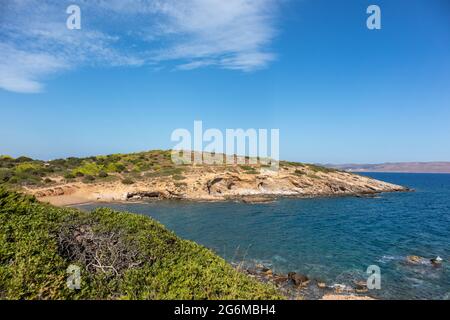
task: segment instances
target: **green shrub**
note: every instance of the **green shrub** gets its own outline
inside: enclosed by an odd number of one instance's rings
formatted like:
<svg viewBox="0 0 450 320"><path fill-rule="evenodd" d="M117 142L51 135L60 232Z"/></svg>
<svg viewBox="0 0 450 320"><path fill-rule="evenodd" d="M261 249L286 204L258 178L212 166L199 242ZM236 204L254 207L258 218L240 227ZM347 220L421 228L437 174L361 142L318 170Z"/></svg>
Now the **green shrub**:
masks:
<svg viewBox="0 0 450 320"><path fill-rule="evenodd" d="M336 172L336 170L335 169L327 168L325 167L312 164L308 164L308 168L313 171L316 172L321 172L325 173Z"/></svg>
<svg viewBox="0 0 450 320"><path fill-rule="evenodd" d="M304 166L304 164L299 162L285 161L280 161L280 165L287 166L293 166L295 167Z"/></svg>
<svg viewBox="0 0 450 320"><path fill-rule="evenodd" d="M70 157L66 159L67 166L71 168L77 167L81 165L84 161L85 160L78 158L74 157Z"/></svg>
<svg viewBox="0 0 450 320"><path fill-rule="evenodd" d="M28 157L22 156L19 157L14 160L17 163L31 162L34 160Z"/></svg>
<svg viewBox="0 0 450 320"><path fill-rule="evenodd" d="M21 163L17 165L15 169L16 173L20 174L21 173L33 173L38 172L41 168L41 166L37 164L25 162L26 163Z"/></svg>
<svg viewBox="0 0 450 320"><path fill-rule="evenodd" d="M250 174L258 174L258 172L255 167L254 167L247 165L240 165L240 167L245 173Z"/></svg>
<svg viewBox="0 0 450 320"><path fill-rule="evenodd" d="M94 162L92 162L84 161L82 166L78 167L73 170L76 173L81 173L86 176L89 175L93 176L98 175L98 174L102 169L102 167Z"/></svg>
<svg viewBox="0 0 450 320"><path fill-rule="evenodd" d="M106 172L114 172L119 173L123 172L126 168L122 163L110 163L105 167Z"/></svg>
<svg viewBox="0 0 450 320"><path fill-rule="evenodd" d="M13 176L13 171L9 169L4 168L0 168L0 184L3 183L8 182Z"/></svg>
<svg viewBox="0 0 450 320"><path fill-rule="evenodd" d="M122 180L122 183L126 185L131 185L135 183L134 180L133 180L129 178L126 178Z"/></svg>
<svg viewBox="0 0 450 320"><path fill-rule="evenodd" d="M90 299L272 299L281 298L272 286L258 282L235 270L221 258L209 250L193 242L181 239L151 218L141 215L114 211L109 209L98 209L91 212L82 212L78 210L41 204L33 198L8 191L0 187L0 299ZM67 266L74 264L81 268L82 281L80 290L71 290L67 288ZM116 270L99 268L101 264L110 266ZM95 252L97 261L91 264Z"/></svg>
<svg viewBox="0 0 450 320"><path fill-rule="evenodd" d="M95 177L91 175L86 175L82 180L83 183L90 183L94 181L95 181Z"/></svg>
<svg viewBox="0 0 450 320"><path fill-rule="evenodd" d="M186 187L187 185L187 183L183 182L176 182L174 183L175 187L180 188Z"/></svg>
<svg viewBox="0 0 450 320"><path fill-rule="evenodd" d="M108 174L104 171L100 171L98 175L100 178L104 178L108 177Z"/></svg>
<svg viewBox="0 0 450 320"><path fill-rule="evenodd" d="M54 159L56 160L52 160L48 162L51 166L60 167L66 167L67 165L67 163L65 159Z"/></svg>
<svg viewBox="0 0 450 320"><path fill-rule="evenodd" d="M75 179L75 175L71 173L66 173L64 176L65 179Z"/></svg>
<svg viewBox="0 0 450 320"><path fill-rule="evenodd" d="M19 183L19 179L18 178L13 176L13 177L10 178L8 182L11 184L15 184Z"/></svg>

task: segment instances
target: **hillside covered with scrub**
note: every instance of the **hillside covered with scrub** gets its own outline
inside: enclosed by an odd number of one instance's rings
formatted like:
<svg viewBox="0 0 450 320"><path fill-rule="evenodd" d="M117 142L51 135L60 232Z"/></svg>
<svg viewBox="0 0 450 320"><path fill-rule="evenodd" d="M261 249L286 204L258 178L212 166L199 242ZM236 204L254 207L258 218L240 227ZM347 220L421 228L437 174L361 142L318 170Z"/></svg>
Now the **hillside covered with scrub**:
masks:
<svg viewBox="0 0 450 320"><path fill-rule="evenodd" d="M106 209L100 209L90 212L83 212L75 209L59 208L38 202L34 197L20 194L0 187L0 299L276 299L281 298L273 287L256 281L235 270L222 259L209 250L193 242L181 239L149 217ZM72 290L67 287L67 267L73 263L81 268L81 290Z"/></svg>
<svg viewBox="0 0 450 320"><path fill-rule="evenodd" d="M260 162L250 163L249 158L235 156L233 163L217 164L185 164L177 165L172 162L171 151L154 150L140 153L60 159L44 161L21 157L15 159L7 156L0 157L0 183L36 196L38 199L58 205L65 205L95 201L120 201L150 199L171 199L209 201L240 200L252 202L269 201L277 197L289 196L300 197L372 194L382 192L406 191L406 188L342 171L304 163L281 161L276 169Z"/></svg>
<svg viewBox="0 0 450 320"><path fill-rule="evenodd" d="M36 160L24 156L16 158L5 155L0 156L0 183L7 184L14 187L42 187L55 185L61 183L80 182L85 183L121 181L125 184L131 184L138 180L150 176L167 176L180 173L172 162L170 151L153 150L155 151L130 154L114 154L103 156L95 156L84 158L71 157L64 159L57 159L48 161Z"/></svg>

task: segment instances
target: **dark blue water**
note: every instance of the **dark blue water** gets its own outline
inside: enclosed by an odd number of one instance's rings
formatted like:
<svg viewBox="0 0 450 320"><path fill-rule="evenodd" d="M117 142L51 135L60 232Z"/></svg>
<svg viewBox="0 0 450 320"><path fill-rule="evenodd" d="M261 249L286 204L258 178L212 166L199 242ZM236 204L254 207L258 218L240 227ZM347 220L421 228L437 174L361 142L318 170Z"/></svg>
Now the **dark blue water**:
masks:
<svg viewBox="0 0 450 320"><path fill-rule="evenodd" d="M327 282L348 284L354 280L366 278L366 270L369 265L378 265L381 269L381 290L371 290L370 295L388 299L450 299L450 175L373 173L368 176L414 188L417 192L384 194L374 198L358 198L354 197L307 199L284 199L268 204L214 203L167 202L129 204L108 204L112 208L148 215L158 220L180 236L197 242L212 249L229 261L249 261L260 262L270 266L277 272L284 273L296 271ZM442 267L434 267L428 264L412 265L405 262L407 255L416 255L428 258L439 256L444 259ZM91 209L98 205L83 205L82 209Z"/></svg>

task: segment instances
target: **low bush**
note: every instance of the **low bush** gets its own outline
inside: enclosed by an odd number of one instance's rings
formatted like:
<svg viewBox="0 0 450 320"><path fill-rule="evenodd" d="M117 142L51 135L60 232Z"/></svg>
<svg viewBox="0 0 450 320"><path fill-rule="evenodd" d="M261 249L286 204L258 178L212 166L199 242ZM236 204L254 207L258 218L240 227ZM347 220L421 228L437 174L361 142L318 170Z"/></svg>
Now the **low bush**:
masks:
<svg viewBox="0 0 450 320"><path fill-rule="evenodd" d="M55 207L39 203L35 198L12 192L0 187L0 299L277 299L281 298L273 286L258 282L235 270L221 258L209 250L193 242L181 239L151 218L141 215L114 211L110 209L98 209L91 212L83 212L75 209ZM71 265L77 265L81 271L81 289L71 291L67 286L67 268Z"/></svg>
<svg viewBox="0 0 450 320"><path fill-rule="evenodd" d="M86 175L82 180L83 183L91 183L95 181L95 177L91 175Z"/></svg>
<svg viewBox="0 0 450 320"><path fill-rule="evenodd" d="M294 172L295 175L301 176L306 174L304 171L296 169Z"/></svg>
<svg viewBox="0 0 450 320"><path fill-rule="evenodd" d="M321 172L325 173L336 172L337 170L325 167L312 164L308 164L308 168L313 171L316 172Z"/></svg>
<svg viewBox="0 0 450 320"><path fill-rule="evenodd" d="M108 177L108 173L107 173L104 171L100 171L98 175L100 178L104 178Z"/></svg>
<svg viewBox="0 0 450 320"><path fill-rule="evenodd" d="M258 172L255 167L250 166L246 165L240 165L240 167L245 173L250 174L258 174Z"/></svg>
<svg viewBox="0 0 450 320"><path fill-rule="evenodd" d="M76 178L74 174L70 173L66 173L64 176L65 179L74 179Z"/></svg>
<svg viewBox="0 0 450 320"><path fill-rule="evenodd" d="M131 185L135 183L134 180L133 180L129 178L126 178L122 180L122 183L126 185Z"/></svg>

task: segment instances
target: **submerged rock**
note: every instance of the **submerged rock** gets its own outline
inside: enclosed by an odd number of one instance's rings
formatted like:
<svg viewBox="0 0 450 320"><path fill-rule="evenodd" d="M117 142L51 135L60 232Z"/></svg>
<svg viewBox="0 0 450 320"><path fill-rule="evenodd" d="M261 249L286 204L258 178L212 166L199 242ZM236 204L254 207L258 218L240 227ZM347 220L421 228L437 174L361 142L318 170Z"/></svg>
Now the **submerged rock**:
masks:
<svg viewBox="0 0 450 320"><path fill-rule="evenodd" d="M414 264L416 265L420 264L425 265L439 266L442 264L443 260L440 256L434 257L436 258L429 259L422 257L414 255L413 255L406 257L406 261L410 264Z"/></svg>
<svg viewBox="0 0 450 320"><path fill-rule="evenodd" d="M366 281L354 281L353 285L349 286L344 284L327 285L322 279L310 279L305 275L293 272L287 274L278 274L274 272L269 268L262 264L253 265L249 268L240 269L240 264L234 264L235 268L253 278L265 283L272 283L283 296L290 300L305 299L311 300L322 299L324 295L328 298L333 299L355 300L360 299L373 299L362 295L368 292Z"/></svg>
<svg viewBox="0 0 450 320"><path fill-rule="evenodd" d="M415 264L420 264L427 260L426 259L422 257L415 255L410 255L409 257L408 255L406 259L408 263Z"/></svg>

